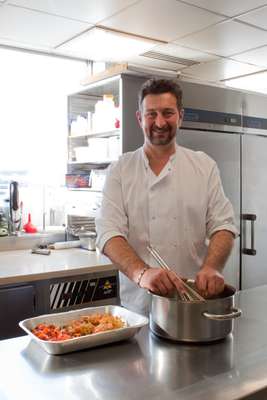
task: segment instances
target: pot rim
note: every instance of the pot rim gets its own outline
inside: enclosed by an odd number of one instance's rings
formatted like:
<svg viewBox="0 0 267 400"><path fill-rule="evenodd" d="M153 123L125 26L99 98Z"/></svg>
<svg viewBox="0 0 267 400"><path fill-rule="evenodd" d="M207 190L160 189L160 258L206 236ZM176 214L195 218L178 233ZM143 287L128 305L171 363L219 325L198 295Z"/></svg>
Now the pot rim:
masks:
<svg viewBox="0 0 267 400"><path fill-rule="evenodd" d="M90 231L87 231L79 233L79 238L88 238L95 239L97 235L96 232Z"/></svg>
<svg viewBox="0 0 267 400"><path fill-rule="evenodd" d="M151 294L152 297L157 297L163 299L168 299L169 301L182 303L189 304L204 304L207 302L211 303L219 300L223 300L229 298L230 298L236 294L237 290L234 286L227 284L225 284L224 292L227 289L229 292L233 292L223 297L210 298L204 299L207 301L203 302L198 300L187 301L181 300L183 299L178 299L175 297L169 297L157 294L149 290L148 293Z"/></svg>

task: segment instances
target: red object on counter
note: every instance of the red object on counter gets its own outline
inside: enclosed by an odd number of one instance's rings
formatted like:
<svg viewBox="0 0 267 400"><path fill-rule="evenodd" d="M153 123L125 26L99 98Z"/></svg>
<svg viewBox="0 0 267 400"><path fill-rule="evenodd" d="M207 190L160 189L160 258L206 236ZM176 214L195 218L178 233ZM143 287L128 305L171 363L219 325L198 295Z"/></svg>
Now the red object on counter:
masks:
<svg viewBox="0 0 267 400"><path fill-rule="evenodd" d="M28 217L28 221L23 227L24 231L27 233L35 233L37 232L37 228L31 223L31 215L29 212Z"/></svg>
<svg viewBox="0 0 267 400"><path fill-rule="evenodd" d="M120 128L120 120L116 118L115 119L115 124L114 124L116 129Z"/></svg>

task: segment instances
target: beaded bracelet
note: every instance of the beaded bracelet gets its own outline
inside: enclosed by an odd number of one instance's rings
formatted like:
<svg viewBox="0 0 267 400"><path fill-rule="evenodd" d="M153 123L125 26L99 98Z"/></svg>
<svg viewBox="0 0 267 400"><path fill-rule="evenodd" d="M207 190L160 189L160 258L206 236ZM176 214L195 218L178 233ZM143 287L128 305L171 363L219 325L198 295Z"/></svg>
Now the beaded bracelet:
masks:
<svg viewBox="0 0 267 400"><path fill-rule="evenodd" d="M150 267L146 266L141 270L141 271L137 279L137 285L140 287L141 280L144 274Z"/></svg>

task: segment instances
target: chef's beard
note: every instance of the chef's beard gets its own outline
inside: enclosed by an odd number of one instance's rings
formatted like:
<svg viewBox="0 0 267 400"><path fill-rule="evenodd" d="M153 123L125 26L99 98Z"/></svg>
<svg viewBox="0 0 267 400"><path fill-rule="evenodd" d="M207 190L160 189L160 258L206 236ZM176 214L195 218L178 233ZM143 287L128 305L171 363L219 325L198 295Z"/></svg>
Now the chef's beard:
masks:
<svg viewBox="0 0 267 400"><path fill-rule="evenodd" d="M163 128L159 128L155 127L152 126L149 131L148 137L151 144L156 145L167 145L173 141L176 136L176 129L173 128L168 126Z"/></svg>

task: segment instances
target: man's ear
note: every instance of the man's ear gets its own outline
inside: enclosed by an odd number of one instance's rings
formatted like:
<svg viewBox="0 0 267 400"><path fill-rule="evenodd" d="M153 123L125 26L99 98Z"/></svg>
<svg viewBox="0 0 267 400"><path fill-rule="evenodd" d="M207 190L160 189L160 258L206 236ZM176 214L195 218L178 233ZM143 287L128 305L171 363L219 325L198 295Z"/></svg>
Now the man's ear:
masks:
<svg viewBox="0 0 267 400"><path fill-rule="evenodd" d="M136 112L136 117L138 121L140 127L142 128L142 117L141 112L142 111L138 110Z"/></svg>
<svg viewBox="0 0 267 400"><path fill-rule="evenodd" d="M179 110L179 127L180 127L183 121L184 115L184 109L180 109L182 110Z"/></svg>

